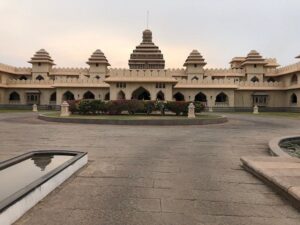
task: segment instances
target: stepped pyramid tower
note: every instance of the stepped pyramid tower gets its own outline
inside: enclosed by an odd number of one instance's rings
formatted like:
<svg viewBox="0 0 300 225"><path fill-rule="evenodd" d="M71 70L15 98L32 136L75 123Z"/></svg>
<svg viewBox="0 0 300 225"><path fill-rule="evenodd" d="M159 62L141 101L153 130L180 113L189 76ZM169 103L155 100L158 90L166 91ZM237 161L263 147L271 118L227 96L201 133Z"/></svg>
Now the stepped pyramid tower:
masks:
<svg viewBox="0 0 300 225"><path fill-rule="evenodd" d="M147 29L143 31L143 39L140 45L139 44L130 56L129 63L129 68L132 69L164 69L165 67L165 61L163 57L163 55L159 49L159 47L155 45L152 41L152 32L148 29Z"/></svg>

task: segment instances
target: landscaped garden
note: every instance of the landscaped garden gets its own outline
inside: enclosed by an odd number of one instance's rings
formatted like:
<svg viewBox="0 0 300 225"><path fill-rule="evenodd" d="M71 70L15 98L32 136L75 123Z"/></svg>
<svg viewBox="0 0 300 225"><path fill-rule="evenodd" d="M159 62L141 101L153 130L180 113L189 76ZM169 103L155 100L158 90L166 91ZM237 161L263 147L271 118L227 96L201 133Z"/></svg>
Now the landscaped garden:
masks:
<svg viewBox="0 0 300 225"><path fill-rule="evenodd" d="M213 114L208 114L200 113L204 111L205 107L201 102L169 101L154 101L132 100L113 100L109 101L93 100L78 100L76 101L68 101L70 114L72 115L65 116L61 116L60 112L50 112L45 114L39 115L39 119L55 122L93 123L98 124L136 125L198 125L222 123L226 122L227 118ZM195 114L192 118L188 116L189 107L190 103L193 103Z"/></svg>
<svg viewBox="0 0 300 225"><path fill-rule="evenodd" d="M69 108L70 112L74 115L125 115L123 114L132 115L141 115L148 116L152 115L161 116L171 115L182 116L186 116L188 113L188 107L191 102L179 101L154 101L132 100L113 100L109 101L93 100L81 100L77 101L69 101ZM204 111L204 105L200 102L193 102L195 108L195 112L198 113Z"/></svg>

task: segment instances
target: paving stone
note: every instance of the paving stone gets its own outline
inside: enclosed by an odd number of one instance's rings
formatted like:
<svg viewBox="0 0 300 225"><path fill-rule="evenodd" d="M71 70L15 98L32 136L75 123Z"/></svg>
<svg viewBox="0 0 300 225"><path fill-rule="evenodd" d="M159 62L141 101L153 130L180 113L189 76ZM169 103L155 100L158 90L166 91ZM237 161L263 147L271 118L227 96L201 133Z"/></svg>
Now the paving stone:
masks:
<svg viewBox="0 0 300 225"><path fill-rule="evenodd" d="M266 162L281 162L275 157L269 157L267 142L275 136L300 133L300 121L266 118L262 120L244 115L229 115L230 119L226 124L209 126L145 127L73 124L50 123L37 120L33 113L17 114L0 114L0 161L31 150L46 149L69 149L89 152L89 165L63 184L34 207L19 220L15 225L93 225L97 224L112 225L213 225L280 225L284 224L291 225L299 224L299 213L285 200L259 180L242 169L240 161L240 156L258 157L258 160L264 162L267 158L272 160ZM297 180L290 180L290 185L297 185ZM287 179L282 176L278 179Z"/></svg>

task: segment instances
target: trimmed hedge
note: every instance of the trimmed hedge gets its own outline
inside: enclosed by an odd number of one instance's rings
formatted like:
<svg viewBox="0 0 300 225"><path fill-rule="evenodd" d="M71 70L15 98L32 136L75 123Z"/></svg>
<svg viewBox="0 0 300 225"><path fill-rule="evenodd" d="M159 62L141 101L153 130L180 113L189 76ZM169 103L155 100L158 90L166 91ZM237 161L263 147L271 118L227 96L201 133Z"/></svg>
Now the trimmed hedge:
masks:
<svg viewBox="0 0 300 225"><path fill-rule="evenodd" d="M165 101L167 102L159 101L153 101L131 100L112 100L108 101L94 100L74 100L72 101L68 101L69 105L70 105L69 109L72 114L86 114L84 115L93 114L91 115L104 114L117 115L121 114L125 112L132 115L138 113L146 114L148 115L155 111L160 112L163 116L165 113L165 111L169 111L173 112L177 115L187 115L188 111L188 105L192 102L178 101ZM193 102L195 106L195 112L199 113L204 110L204 105L199 102Z"/></svg>

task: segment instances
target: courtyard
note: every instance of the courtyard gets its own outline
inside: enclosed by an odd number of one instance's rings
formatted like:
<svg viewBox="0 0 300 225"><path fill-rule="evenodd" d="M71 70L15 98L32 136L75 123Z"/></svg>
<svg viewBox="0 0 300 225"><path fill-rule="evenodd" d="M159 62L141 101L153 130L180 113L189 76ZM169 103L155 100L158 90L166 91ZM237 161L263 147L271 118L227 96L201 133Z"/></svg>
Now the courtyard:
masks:
<svg viewBox="0 0 300 225"><path fill-rule="evenodd" d="M52 149L64 149L86 151L89 155L89 164L45 198L14 224L19 225L51 225L70 224L74 225L105 224L156 224L170 225L197 224L229 224L233 225L252 224L276 225L289 224L299 224L300 214L289 203L260 181L240 167L240 156L269 156L267 143L272 137L290 134L300 134L300 121L286 118L266 117L259 117L247 114L228 114L229 122L217 125L164 127L154 126L127 126L68 124L47 122L36 119L36 114L30 112L0 113L1 141L0 157L1 161L31 150Z"/></svg>

